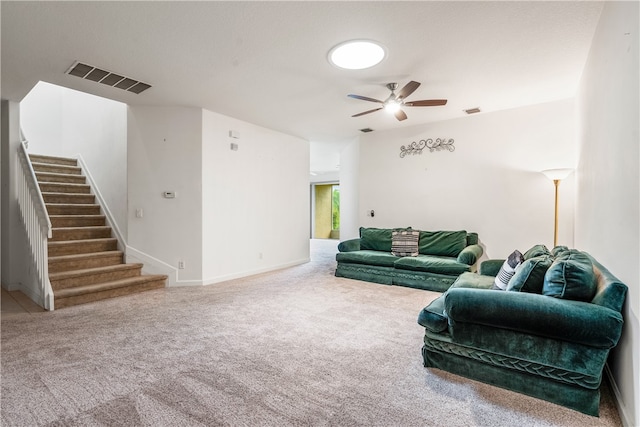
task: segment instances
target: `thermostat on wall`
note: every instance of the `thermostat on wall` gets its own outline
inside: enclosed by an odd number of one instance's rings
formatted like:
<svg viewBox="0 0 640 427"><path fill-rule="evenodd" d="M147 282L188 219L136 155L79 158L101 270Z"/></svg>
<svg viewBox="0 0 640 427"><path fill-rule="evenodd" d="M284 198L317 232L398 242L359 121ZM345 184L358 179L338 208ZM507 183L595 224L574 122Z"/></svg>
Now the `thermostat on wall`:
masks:
<svg viewBox="0 0 640 427"><path fill-rule="evenodd" d="M172 191L166 191L164 192L163 193L163 197L166 198L171 199L176 197L177 196L176 192Z"/></svg>

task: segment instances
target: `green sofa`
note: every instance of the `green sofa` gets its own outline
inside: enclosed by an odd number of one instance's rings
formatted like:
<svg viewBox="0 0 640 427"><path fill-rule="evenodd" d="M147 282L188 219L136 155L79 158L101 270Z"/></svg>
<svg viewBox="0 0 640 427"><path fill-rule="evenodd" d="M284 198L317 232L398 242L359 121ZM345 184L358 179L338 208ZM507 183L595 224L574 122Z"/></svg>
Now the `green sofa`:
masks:
<svg viewBox="0 0 640 427"><path fill-rule="evenodd" d="M515 270L506 290L493 290L495 277L500 270L504 260L489 260L480 264L480 273L463 273L448 291L424 308L419 315L418 323L426 329L422 351L425 367L432 367L549 401L594 416L598 416L602 374L610 350L617 345L624 324L621 312L628 288L586 252L559 247L550 252L540 244L524 254L524 260Z"/></svg>
<svg viewBox="0 0 640 427"><path fill-rule="evenodd" d="M473 271L476 263L483 251L478 242L478 234L465 231L422 231L409 228L403 229L385 229L360 227L360 238L343 241L338 246L336 276L349 278L390 285L397 285L442 292L446 291L461 273ZM392 253L393 234L394 230L410 230L419 233L416 256L397 256Z"/></svg>

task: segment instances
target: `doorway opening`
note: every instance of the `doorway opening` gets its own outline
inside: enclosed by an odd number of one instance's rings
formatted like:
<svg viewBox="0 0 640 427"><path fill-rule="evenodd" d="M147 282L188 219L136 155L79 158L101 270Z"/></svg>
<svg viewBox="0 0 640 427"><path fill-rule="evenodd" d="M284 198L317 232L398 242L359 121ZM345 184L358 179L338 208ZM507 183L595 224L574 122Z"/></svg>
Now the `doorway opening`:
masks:
<svg viewBox="0 0 640 427"><path fill-rule="evenodd" d="M332 183L330 184L318 184L314 185L314 196L313 200L314 204L314 216L313 238L328 239L340 239L340 188L338 183Z"/></svg>

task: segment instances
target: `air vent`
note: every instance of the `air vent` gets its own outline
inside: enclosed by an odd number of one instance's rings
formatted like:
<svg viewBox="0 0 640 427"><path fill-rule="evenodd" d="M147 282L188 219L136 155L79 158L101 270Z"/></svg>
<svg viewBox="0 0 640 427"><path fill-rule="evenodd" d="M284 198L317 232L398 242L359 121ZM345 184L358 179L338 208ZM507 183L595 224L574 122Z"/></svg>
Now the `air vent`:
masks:
<svg viewBox="0 0 640 427"><path fill-rule="evenodd" d="M359 130L364 133L368 133L373 131L373 129L369 128L364 128Z"/></svg>
<svg viewBox="0 0 640 427"><path fill-rule="evenodd" d="M468 114L473 114L481 112L480 108L478 107L474 108L463 110Z"/></svg>
<svg viewBox="0 0 640 427"><path fill-rule="evenodd" d="M69 69L66 73L70 75L97 82L113 87L125 90L137 94L138 94L152 87L150 85L131 78L82 63L76 61Z"/></svg>

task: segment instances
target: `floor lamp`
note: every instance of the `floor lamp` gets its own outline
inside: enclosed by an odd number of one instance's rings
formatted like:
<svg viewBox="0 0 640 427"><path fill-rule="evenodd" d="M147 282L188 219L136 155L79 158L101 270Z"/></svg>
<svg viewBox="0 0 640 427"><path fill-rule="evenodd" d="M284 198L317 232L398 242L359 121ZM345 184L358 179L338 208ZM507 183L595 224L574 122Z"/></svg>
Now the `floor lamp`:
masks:
<svg viewBox="0 0 640 427"><path fill-rule="evenodd" d="M564 179L570 175L573 169L565 168L560 169L551 169L542 171L543 174L548 178L553 181L555 188L555 204L554 227L554 247L557 246L558 230L558 188L560 181Z"/></svg>

